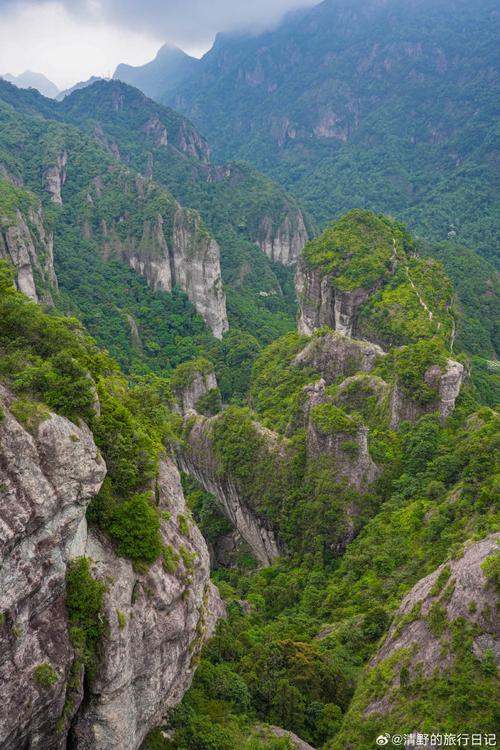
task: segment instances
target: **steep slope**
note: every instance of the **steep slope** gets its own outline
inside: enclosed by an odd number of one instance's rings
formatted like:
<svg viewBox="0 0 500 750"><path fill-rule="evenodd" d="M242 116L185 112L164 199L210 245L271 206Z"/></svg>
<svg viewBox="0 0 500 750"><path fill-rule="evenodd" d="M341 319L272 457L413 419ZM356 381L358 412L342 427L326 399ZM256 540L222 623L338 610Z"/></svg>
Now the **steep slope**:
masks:
<svg viewBox="0 0 500 750"><path fill-rule="evenodd" d="M250 331L266 343L293 326L294 304L291 272L274 264L293 264L313 230L297 203L278 186L247 165L234 163L221 167L211 163L209 146L188 120L169 109L156 104L134 89L118 81L98 81L93 85L76 92L60 103L53 103L31 92L20 92L7 88L2 88L2 98L21 113L41 115L50 120L64 120L84 131L106 149L114 160L131 167L169 189L182 205L198 209L206 225L213 234L221 249L223 279L228 291L228 309L232 327Z"/></svg>
<svg viewBox="0 0 500 750"><path fill-rule="evenodd" d="M36 301L39 297L43 301L50 304L52 300L52 293L57 291L57 281L54 268L53 245L53 233L48 230L40 201L35 194L16 185L16 180L10 182L10 176L6 173L0 176L0 259L9 261L16 269L16 285L20 291Z"/></svg>
<svg viewBox="0 0 500 750"><path fill-rule="evenodd" d="M299 333L303 335L276 341L254 366L251 402L256 414L233 407L209 417L196 414L209 387L201 377L206 370L204 363L180 366L184 388L178 392L182 404L196 384L196 397L188 398L190 409L184 409L184 426L177 454L180 467L195 478L215 500L261 564L270 565L278 556L303 545L302 531L289 527L290 502L297 514L307 496L311 506L306 524L315 523L312 507L324 481L337 495L335 513L325 535L323 554L339 553L351 541L372 511L369 497L387 466L378 465L371 454L370 428L397 431L403 422L415 422L425 414L437 414L443 423L452 413L464 379L464 365L449 358L451 292L448 281L436 263L421 271L432 310L396 267L408 263L413 241L404 228L387 219L354 210L306 246L296 279L300 289L303 285L303 274L319 260L321 273L327 275L314 287L319 294L327 288L333 296L354 281L364 293L343 291L343 295L353 294L360 306L365 303L362 316L354 306L350 322L344 313L339 327L336 299L324 304L324 318L311 328L304 329L304 298L300 297ZM360 334L358 318L372 321L376 314L379 320L392 320L387 338L381 324L362 331L372 342L353 339ZM325 299L316 300L310 288L307 306L318 310ZM374 291L379 292L375 309L365 309ZM382 341L389 353L378 345Z"/></svg>
<svg viewBox="0 0 500 750"><path fill-rule="evenodd" d="M454 321L452 288L440 265L430 259L419 259L413 239L403 227L384 217L376 217L368 211L355 209L328 227L322 235L307 245L297 271L296 284L299 301L299 332L309 334L325 324L345 335L368 339L384 346L405 344L432 333L444 341L451 350L453 346L456 325Z"/></svg>
<svg viewBox="0 0 500 750"><path fill-rule="evenodd" d="M177 469L163 446L172 416L151 387L132 395L112 361L95 347L74 320L44 315L36 305L14 290L6 263L1 263L0 299L1 325L0 497L2 580L0 599L1 673L0 744L8 750L27 745L45 750L67 747L69 741L77 747L138 749L147 733L168 707L177 704L190 683L202 643L224 610L209 577L209 554L203 539L189 516ZM145 405L154 405L154 420Z"/></svg>
<svg viewBox="0 0 500 750"><path fill-rule="evenodd" d="M494 258L495 192L495 91L499 81L495 42L500 21L495 2L483 0L473 7L464 0L415 3L326 0L312 9L290 15L276 30L257 35L220 35L191 77L165 100L187 113L206 134L221 154L239 154L279 178L307 201L309 207L322 222L357 205L391 212L442 240L453 226L462 243L472 242L487 257ZM220 119L218 114L221 101L230 117ZM467 194L476 194L478 200L468 201Z"/></svg>
<svg viewBox="0 0 500 750"><path fill-rule="evenodd" d="M294 264L304 245L314 230L297 203L279 186L264 177L248 165L232 162L221 167L213 163L209 146L188 120L176 113L147 99L137 91L116 81L112 84L99 84L66 100L60 111L61 116L106 142L114 155L169 189L182 204L197 208L220 245L223 278L228 291L228 309L231 325L250 332L266 343L292 326L294 304L290 272L275 266ZM113 104L117 96L122 104L117 109Z"/></svg>
<svg viewBox="0 0 500 750"><path fill-rule="evenodd" d="M145 277L151 289L171 292L176 285L182 289L203 318L216 338L221 338L228 326L225 299L220 269L219 246L206 230L196 212L182 209L169 192L124 166L116 165L112 157L101 147L70 126L15 111L10 105L1 103L1 112L4 137L0 145L3 170L11 180L25 186L38 194L50 219L56 263L64 263L68 252L73 256L81 254L97 263L102 259L123 260ZM67 278L63 270L61 286L63 293L67 287ZM76 294L73 303L77 309L81 299ZM41 255L39 265L43 265L44 259Z"/></svg>
<svg viewBox="0 0 500 750"><path fill-rule="evenodd" d="M463 708L460 715L462 735L475 731L476 723L485 721L481 705L489 691L495 691L495 668L500 662L498 619L494 615L498 600L494 577L488 576L498 558L499 534L465 546L462 557L451 560L418 582L402 601L388 634L363 676L346 719L345 728L336 740L334 747L344 750L371 748L377 735L407 734L424 746L431 747L430 733L416 723L414 708L423 699L426 703L426 727L434 721L441 730L452 733L454 726L443 726L442 688L446 684L459 684L467 695L463 695Z"/></svg>
<svg viewBox="0 0 500 750"><path fill-rule="evenodd" d="M189 78L162 99L189 116L209 139L218 158L246 158L301 199L320 226L356 206L393 214L431 242L449 240L468 249L469 278L477 279L472 296L470 286L458 290L471 321L466 340L487 358L495 357L499 350L498 328L490 316L485 325L475 311L494 294L498 297L498 226L497 110L499 72L496 51L499 17L495 2L484 0L472 6L466 0L408 3L398 0L383 2L326 0L315 7L288 16L277 29L259 34L220 35ZM452 279L457 269L453 255L440 254ZM476 251L491 265L477 261Z"/></svg>
<svg viewBox="0 0 500 750"><path fill-rule="evenodd" d="M363 306L377 301L369 316L388 324L365 330L363 340L323 324L309 335L289 334L262 350L254 365L247 409L232 407L207 417L202 398L185 415L176 460L200 485L186 481L188 500L216 555L216 575L230 601L229 618L205 650L197 675L178 712L171 714L162 725L169 739L154 735L148 747L195 750L208 736L216 746L234 750L268 736L292 733L296 746L369 748L379 734L417 731L453 732L462 714L469 732L477 714L486 733L495 731L494 617L496 561L482 562L494 553L497 518L499 415L476 404L464 365L449 356L451 288L441 268L433 261L412 267L410 284L404 267L419 260L411 235L393 220L354 210L305 247L304 263L323 274L318 289L329 287L331 293L370 290L359 310L353 312L352 334L359 335ZM203 364L181 365L184 384L195 383ZM244 539L262 570L255 571L238 535ZM220 517L220 511L234 525L232 534ZM421 613L413 610L416 599L422 599ZM335 322L333 301L328 310ZM473 589L476 607L469 606Z"/></svg>

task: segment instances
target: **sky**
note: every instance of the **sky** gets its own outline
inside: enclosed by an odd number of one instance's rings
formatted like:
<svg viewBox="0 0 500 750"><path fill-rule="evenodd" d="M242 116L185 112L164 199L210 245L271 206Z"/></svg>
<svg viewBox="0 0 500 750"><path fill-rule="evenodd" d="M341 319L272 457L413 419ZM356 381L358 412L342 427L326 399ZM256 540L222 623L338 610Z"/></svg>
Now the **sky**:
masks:
<svg viewBox="0 0 500 750"><path fill-rule="evenodd" d="M198 58L210 47L217 32L249 29L258 31L275 25L287 11L315 4L319 0L0 0L0 73L20 74L27 69L44 74L61 89L94 75L110 77L119 62L139 65L151 60L164 42L175 44Z"/></svg>

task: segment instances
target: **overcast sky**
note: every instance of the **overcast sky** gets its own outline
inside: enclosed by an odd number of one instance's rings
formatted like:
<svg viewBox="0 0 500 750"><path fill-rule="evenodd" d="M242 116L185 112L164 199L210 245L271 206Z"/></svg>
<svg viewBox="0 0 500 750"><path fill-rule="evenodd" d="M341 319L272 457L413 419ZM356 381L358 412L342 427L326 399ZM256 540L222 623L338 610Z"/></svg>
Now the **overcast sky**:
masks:
<svg viewBox="0 0 500 750"><path fill-rule="evenodd" d="M27 69L44 74L62 89L93 75L110 76L119 62L139 65L152 59L163 42L167 41L184 49L191 54L200 56L210 47L216 32L247 28L263 29L277 23L286 11L315 4L320 0L0 0L0 73L18 74Z"/></svg>

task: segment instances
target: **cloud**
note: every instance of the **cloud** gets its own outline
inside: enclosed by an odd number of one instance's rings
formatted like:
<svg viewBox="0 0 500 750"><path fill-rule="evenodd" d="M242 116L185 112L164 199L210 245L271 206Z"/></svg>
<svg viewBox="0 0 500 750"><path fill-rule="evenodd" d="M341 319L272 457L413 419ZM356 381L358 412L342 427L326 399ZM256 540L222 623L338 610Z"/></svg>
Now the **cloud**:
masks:
<svg viewBox="0 0 500 750"><path fill-rule="evenodd" d="M92 75L111 76L117 64L123 60L138 65L152 59L163 40L161 36L149 35L141 31L123 28L118 30L113 25L87 17L78 18L58 3L7 3L0 0L0 73L20 74L27 69L43 73L60 88L66 88L80 80L86 80Z"/></svg>
<svg viewBox="0 0 500 750"><path fill-rule="evenodd" d="M29 69L43 73L62 88L94 75L110 76L119 62L140 65L152 59L163 42L175 44L191 54L201 56L211 45L215 34L220 31L251 30L262 30L276 24L287 11L316 4L316 0L0 0L0 72L17 74Z"/></svg>
<svg viewBox="0 0 500 750"><path fill-rule="evenodd" d="M91 22L104 22L127 29L139 30L144 33L162 37L166 41L172 42L187 49L208 47L217 32L250 28L260 30L278 22L287 11L313 4L319 0L140 0L60 0L60 4L70 13ZM26 0L0 0L0 7L19 7L26 4ZM42 0L31 4L39 6L51 0Z"/></svg>

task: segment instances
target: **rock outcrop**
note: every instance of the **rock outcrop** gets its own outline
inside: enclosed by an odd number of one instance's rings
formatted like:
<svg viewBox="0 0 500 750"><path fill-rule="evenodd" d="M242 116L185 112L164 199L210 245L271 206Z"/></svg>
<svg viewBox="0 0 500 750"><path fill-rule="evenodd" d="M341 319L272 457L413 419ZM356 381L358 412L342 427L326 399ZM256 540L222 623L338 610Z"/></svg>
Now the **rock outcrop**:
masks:
<svg viewBox="0 0 500 750"><path fill-rule="evenodd" d="M69 741L79 750L137 750L148 731L160 720L166 708L179 702L193 675L200 648L222 612L221 603L209 580L209 554L203 538L187 512L177 469L168 457L161 462L156 497L162 512L161 531L164 544L171 547L170 567L157 560L147 572L136 572L130 561L117 557L112 544L99 531L88 529L84 514L91 498L97 493L107 471L89 429L52 413L30 432L13 416L12 395L1 387L0 438L0 745L2 749L63 750ZM83 556L91 558L93 575L106 583L104 614L109 627L101 645L96 676L91 688L77 676L77 686L71 670L75 654L69 637L65 598L65 575L70 559ZM36 671L42 665L52 678L45 682ZM66 702L68 688L72 702Z"/></svg>
<svg viewBox="0 0 500 750"><path fill-rule="evenodd" d="M66 180L67 173L68 155L67 151L63 149L57 156L54 164L46 169L44 174L45 190L49 193L51 201L57 205L62 205L63 201L61 192Z"/></svg>
<svg viewBox="0 0 500 750"><path fill-rule="evenodd" d="M298 332L310 336L316 329L327 326L347 336L356 336L357 332L356 326L359 309L368 299L378 286L367 288L359 288L352 291L345 291L335 288L335 279L334 274L325 273L321 268L313 267L309 268L302 259L298 264L295 282L299 305Z"/></svg>
<svg viewBox="0 0 500 750"><path fill-rule="evenodd" d="M115 227L103 223L101 227L104 238L104 250L107 255L117 255L127 261L136 272L144 276L152 288L170 292L176 284L186 292L187 296L205 320L215 337L221 338L228 329L225 294L221 275L219 246L203 227L198 213L188 209L184 209L177 205L174 212L171 239L167 240L164 217L160 214L144 222L142 238L136 243L131 237L125 241L120 239Z"/></svg>
<svg viewBox="0 0 500 750"><path fill-rule="evenodd" d="M330 331L323 334L314 336L303 350L296 356L293 365L302 368L312 368L324 379L327 385L332 384L340 376L348 377L358 372L371 372L377 364L381 357L385 356L384 351L377 345L369 342L353 339L336 331Z"/></svg>
<svg viewBox="0 0 500 750"><path fill-rule="evenodd" d="M107 471L86 425L78 427L62 417L54 415L42 422L33 436L16 420L8 408L13 397L2 388L0 392L3 418L0 422L0 609L1 615L0 682L0 745L3 750L15 750L28 746L34 750L57 750L66 746L64 737L55 733L55 726L62 713L65 700L65 689L74 655L68 635L65 605L65 572L70 559L84 554L87 532L85 513L88 502L98 491ZM35 669L42 664L49 664L58 677L55 684L47 686L37 683Z"/></svg>
<svg viewBox="0 0 500 750"><path fill-rule="evenodd" d="M203 641L212 634L217 619L225 612L216 590L209 580L209 553L203 538L194 523L189 523L188 535L182 534L179 528L179 517L186 516L187 510L177 469L169 458L161 462L158 483L159 507L171 516L162 526L163 542L194 557L192 569L180 560L174 573L167 573L160 560L153 564L146 574L137 575L130 561L117 558L109 541L102 535L93 531L89 534L85 554L91 559L94 577L107 582L105 616L109 624L109 634L104 644L99 670L73 725L71 734L76 750L134 750L139 747L150 728L160 723L166 709L177 704L190 684Z"/></svg>
<svg viewBox="0 0 500 750"><path fill-rule="evenodd" d="M201 418L192 413L187 419L193 424L188 424L189 431L186 437L186 446L178 449L177 460L181 469L195 478L207 492L211 493L217 500L222 511L230 521L250 548L256 559L264 566L269 565L281 554L279 542L271 524L242 501L236 481L230 476L223 475L219 470L212 438L212 426L219 417ZM276 448L272 442L273 433L266 431L270 435L269 450Z"/></svg>
<svg viewBox="0 0 500 750"><path fill-rule="evenodd" d="M339 419L337 409L325 392L325 381L321 380L305 388L306 400L303 406L307 433L306 443L308 460L313 461L324 458L331 458L338 479L346 481L353 488L363 491L379 476L380 471L370 456L367 443L368 428L347 415L341 414ZM317 407L327 407L321 415L316 412ZM332 419L327 411L330 407L332 411Z"/></svg>
<svg viewBox="0 0 500 750"><path fill-rule="evenodd" d="M495 614L497 605L498 593L493 583L488 581L482 568L484 561L493 554L498 554L500 534L494 534L478 542L467 544L462 556L442 565L415 585L403 600L387 637L370 665L371 669L401 652L411 655L406 668L411 676L419 664L419 674L428 678L451 667L455 658L454 648L443 648L444 640L452 623L460 618L464 621L473 624L475 633L471 645L472 652L480 663L487 650L500 665L500 624ZM391 710L390 690L384 696L365 707L365 715L375 712L384 713ZM398 669L391 687L398 688L400 684L400 673Z"/></svg>
<svg viewBox="0 0 500 750"><path fill-rule="evenodd" d="M303 740L294 733L290 731L274 725L261 726L262 737L266 739L275 737L282 738L286 738L292 747L296 750L315 750L310 744Z"/></svg>
<svg viewBox="0 0 500 750"><path fill-rule="evenodd" d="M57 290L57 281L54 269L53 248L53 234L46 230L40 205L34 200L24 214L17 208L14 216L2 215L0 210L0 259L9 261L16 269L15 282L18 290L35 301L42 301L48 304L52 302L51 291Z"/></svg>
<svg viewBox="0 0 500 750"><path fill-rule="evenodd" d="M183 378L176 379L174 374L172 388L176 403L176 407L182 415L186 415L189 411L193 410L197 411L198 403L201 399L212 391L216 391L218 386L213 365L209 362L202 359L197 367L196 360L192 363L187 363L180 365L185 374ZM175 372L179 373L179 369Z"/></svg>
<svg viewBox="0 0 500 750"><path fill-rule="evenodd" d="M402 421L415 421L424 414L438 412L442 422L453 412L456 400L459 395L464 375L464 368L462 364L453 360L449 359L444 373L437 365L429 368L424 375L425 382L436 390L437 395L435 399L424 404L419 403L405 394L397 380L393 387L390 402L390 427L396 430Z"/></svg>
<svg viewBox="0 0 500 750"><path fill-rule="evenodd" d="M259 246L273 262L280 263L284 265L295 265L305 245L309 238L302 214L299 209L294 212L290 209L279 225L275 227L272 217L266 215L261 218L256 239Z"/></svg>
<svg viewBox="0 0 500 750"><path fill-rule="evenodd" d="M185 290L189 298L207 322L215 337L221 338L228 329L225 294L221 274L219 245L202 227L199 214L193 210L179 208L175 213L174 220L172 245L173 275L175 283Z"/></svg>

